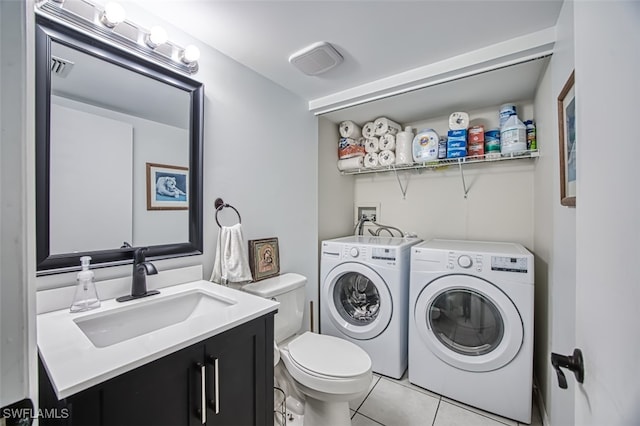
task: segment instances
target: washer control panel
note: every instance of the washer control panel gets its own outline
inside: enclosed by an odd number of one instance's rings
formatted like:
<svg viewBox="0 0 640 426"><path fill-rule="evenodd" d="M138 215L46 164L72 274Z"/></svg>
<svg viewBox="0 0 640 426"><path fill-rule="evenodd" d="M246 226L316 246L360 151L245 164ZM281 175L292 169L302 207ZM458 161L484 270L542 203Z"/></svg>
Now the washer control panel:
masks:
<svg viewBox="0 0 640 426"><path fill-rule="evenodd" d="M374 261L388 265L395 265L398 258L398 251L396 248L378 247L370 247L362 245L354 246L348 245L350 246L344 246L340 258L346 260L353 260L357 259L363 261Z"/></svg>

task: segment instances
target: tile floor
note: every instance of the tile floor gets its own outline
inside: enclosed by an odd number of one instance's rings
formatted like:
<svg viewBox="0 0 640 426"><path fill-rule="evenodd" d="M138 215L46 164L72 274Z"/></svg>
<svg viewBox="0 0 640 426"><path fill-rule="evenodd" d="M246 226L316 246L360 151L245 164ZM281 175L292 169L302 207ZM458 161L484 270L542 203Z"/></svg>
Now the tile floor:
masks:
<svg viewBox="0 0 640 426"><path fill-rule="evenodd" d="M375 374L368 393L358 400L354 400L350 404L353 426L472 426L521 426L518 422L495 415L460 403L446 398L409 383L406 372L402 379L396 380ZM533 404L531 426L542 426L537 405Z"/></svg>

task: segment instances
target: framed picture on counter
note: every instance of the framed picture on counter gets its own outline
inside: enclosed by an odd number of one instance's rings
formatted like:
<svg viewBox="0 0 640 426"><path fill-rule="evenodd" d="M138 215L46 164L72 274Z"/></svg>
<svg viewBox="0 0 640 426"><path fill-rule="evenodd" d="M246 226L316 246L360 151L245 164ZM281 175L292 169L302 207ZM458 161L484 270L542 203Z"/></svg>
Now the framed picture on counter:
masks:
<svg viewBox="0 0 640 426"><path fill-rule="evenodd" d="M280 266L278 240L276 237L253 240L248 240L249 250L249 262L252 275L254 281L259 281L266 278L279 275L280 271Z"/></svg>
<svg viewBox="0 0 640 426"><path fill-rule="evenodd" d="M189 171L188 167L175 166L162 164L150 163L146 163L147 210L187 210L189 207L189 198L188 194L189 186Z"/></svg>
<svg viewBox="0 0 640 426"><path fill-rule="evenodd" d="M576 128L575 80L575 69L569 77L560 94L557 101L558 109L559 145L560 171L560 194L561 204L565 206L576 207L576 185L577 181L576 170L576 151L577 147Z"/></svg>

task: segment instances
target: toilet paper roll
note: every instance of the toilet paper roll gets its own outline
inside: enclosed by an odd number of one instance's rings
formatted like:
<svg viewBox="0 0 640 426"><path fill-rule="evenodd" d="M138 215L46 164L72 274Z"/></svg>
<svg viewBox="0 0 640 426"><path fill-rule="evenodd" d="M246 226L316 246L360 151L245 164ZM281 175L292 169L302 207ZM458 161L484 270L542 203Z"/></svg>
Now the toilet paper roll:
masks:
<svg viewBox="0 0 640 426"><path fill-rule="evenodd" d="M375 126L374 122L366 122L362 128L362 135L366 138L371 138L375 136Z"/></svg>
<svg viewBox="0 0 640 426"><path fill-rule="evenodd" d="M364 148L366 153L375 153L379 152L379 141L377 137L373 137L371 138L366 138L364 144Z"/></svg>
<svg viewBox="0 0 640 426"><path fill-rule="evenodd" d="M375 167L379 165L378 158L378 154L376 153L370 152L365 155L364 160L364 166L367 167Z"/></svg>
<svg viewBox="0 0 640 426"><path fill-rule="evenodd" d="M342 171L349 170L359 169L363 167L364 163L364 157L360 156L361 157L353 157L351 158L338 160L337 165L338 170Z"/></svg>
<svg viewBox="0 0 640 426"><path fill-rule="evenodd" d="M395 150L396 144L396 138L393 134L387 133L383 135L382 135L379 140L379 148L381 151L384 150Z"/></svg>
<svg viewBox="0 0 640 426"><path fill-rule="evenodd" d="M469 128L469 114L465 112L455 112L450 115L449 120L449 130L463 130Z"/></svg>
<svg viewBox="0 0 640 426"><path fill-rule="evenodd" d="M394 135L403 130L402 129L401 125L385 117L380 117L374 121L375 131L376 136L380 136L386 133L390 133Z"/></svg>
<svg viewBox="0 0 640 426"><path fill-rule="evenodd" d="M382 150L378 155L378 163L382 166L387 166L391 165L395 163L395 155L393 151L389 150Z"/></svg>
<svg viewBox="0 0 640 426"><path fill-rule="evenodd" d="M341 137L346 138L351 138L356 139L362 136L361 129L357 124L352 121L347 120L340 123L339 128L340 133Z"/></svg>

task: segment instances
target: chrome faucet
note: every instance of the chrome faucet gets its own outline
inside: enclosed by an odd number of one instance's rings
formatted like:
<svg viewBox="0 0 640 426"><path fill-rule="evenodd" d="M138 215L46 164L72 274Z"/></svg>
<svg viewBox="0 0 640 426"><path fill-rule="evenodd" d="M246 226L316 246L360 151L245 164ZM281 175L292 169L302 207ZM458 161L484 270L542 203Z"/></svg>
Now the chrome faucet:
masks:
<svg viewBox="0 0 640 426"><path fill-rule="evenodd" d="M158 273L156 267L150 262L145 260L145 253L148 249L145 247L135 249L133 256L133 264L132 283L131 294L129 295L120 297L116 299L118 302L122 302L135 299L149 296L159 294L158 290L147 291L146 280L146 275L153 275Z"/></svg>

